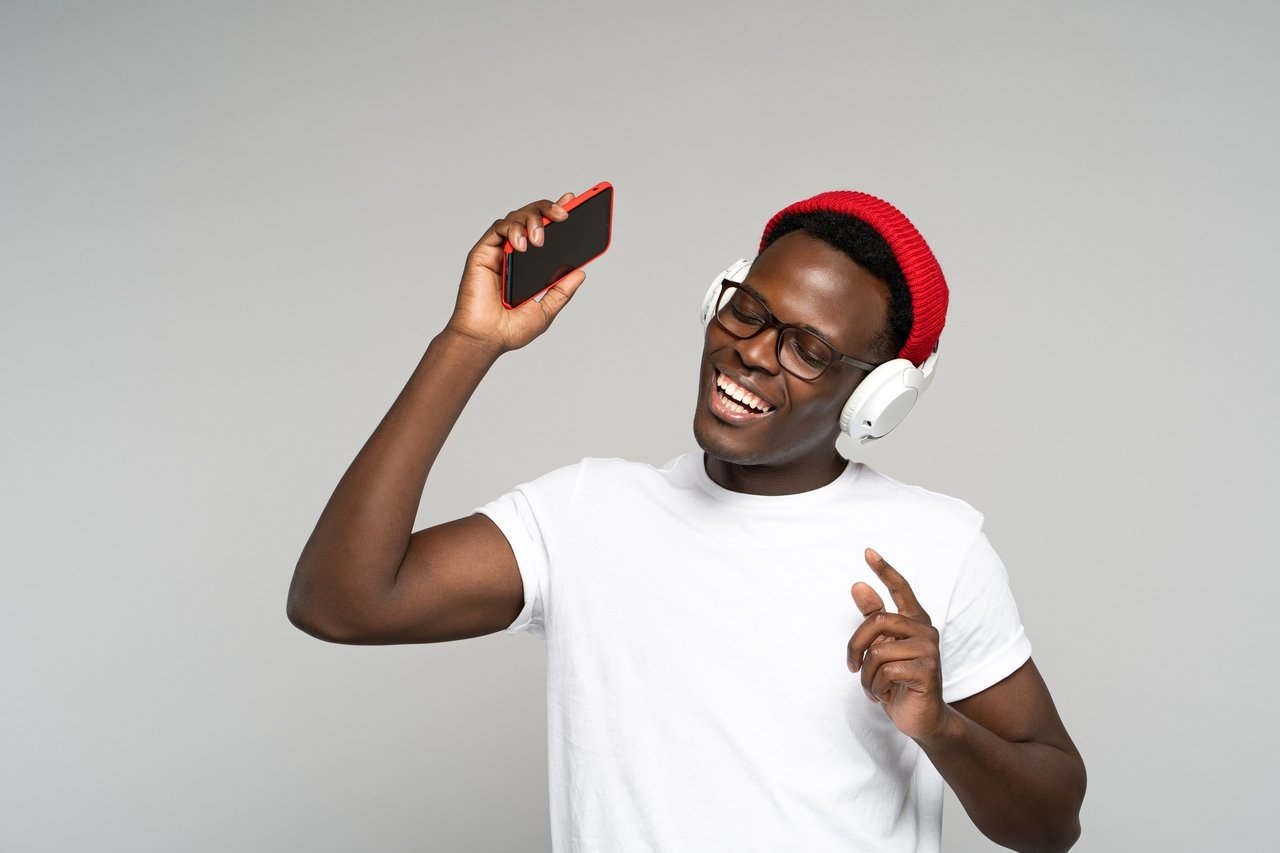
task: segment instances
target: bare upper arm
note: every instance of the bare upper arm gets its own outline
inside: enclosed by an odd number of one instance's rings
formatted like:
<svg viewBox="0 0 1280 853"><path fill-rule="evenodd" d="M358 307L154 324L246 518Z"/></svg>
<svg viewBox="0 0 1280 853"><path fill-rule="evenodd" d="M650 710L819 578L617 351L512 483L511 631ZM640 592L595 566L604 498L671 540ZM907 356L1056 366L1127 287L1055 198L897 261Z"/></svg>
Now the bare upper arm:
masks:
<svg viewBox="0 0 1280 853"><path fill-rule="evenodd" d="M1048 689L1033 661L1029 658L1022 666L1000 682L972 696L950 704L970 719L1009 742L1037 742L1049 744L1078 757L1078 752L1059 716Z"/></svg>
<svg viewBox="0 0 1280 853"><path fill-rule="evenodd" d="M462 639L494 633L509 627L524 606L523 583L514 554L505 536L488 516L478 513L413 532L392 589L375 608L373 622L348 642L364 644L429 643Z"/></svg>

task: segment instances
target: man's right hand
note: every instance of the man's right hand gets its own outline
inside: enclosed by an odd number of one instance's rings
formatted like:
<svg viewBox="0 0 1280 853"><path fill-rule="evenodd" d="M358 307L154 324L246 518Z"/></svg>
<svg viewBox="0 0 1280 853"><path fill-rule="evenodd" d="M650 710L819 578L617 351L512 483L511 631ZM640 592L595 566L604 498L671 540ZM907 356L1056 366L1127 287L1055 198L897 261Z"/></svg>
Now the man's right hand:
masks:
<svg viewBox="0 0 1280 853"><path fill-rule="evenodd" d="M529 300L513 310L506 308L502 301L502 285L503 247L508 240L516 251L524 251L543 242L542 216L557 222L570 215L562 206L574 197L574 193L564 193L556 203L545 199L533 202L494 222L468 254L453 314L445 328L500 353L521 348L543 333L585 279L585 271L577 270L566 276L544 293L540 301Z"/></svg>
<svg viewBox="0 0 1280 853"><path fill-rule="evenodd" d="M568 192L557 201L536 201L493 223L468 255L454 312L443 332L432 340L408 383L341 479L298 560L286 605L289 620L307 633L334 642L361 644L438 642L493 633L509 626L524 606L523 582L514 552L501 530L487 516L477 513L412 533L428 473L465 405L498 354L524 346L546 330L586 276L578 269L549 289L542 300L507 310L501 300L502 251L508 238L517 252L542 243L542 217L555 222L572 215L562 208L574 195Z"/></svg>

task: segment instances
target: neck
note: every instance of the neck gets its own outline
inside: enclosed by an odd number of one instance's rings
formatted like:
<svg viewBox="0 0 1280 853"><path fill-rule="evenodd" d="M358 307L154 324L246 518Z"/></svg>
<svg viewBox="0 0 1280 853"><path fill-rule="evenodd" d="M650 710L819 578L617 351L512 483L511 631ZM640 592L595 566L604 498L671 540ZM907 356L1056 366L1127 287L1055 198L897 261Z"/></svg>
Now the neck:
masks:
<svg viewBox="0 0 1280 853"><path fill-rule="evenodd" d="M815 490L831 483L843 473L849 462L832 447L829 455L818 458L774 464L740 464L712 457L704 451L703 462L706 472L713 482L728 490L746 494L776 496L796 494Z"/></svg>

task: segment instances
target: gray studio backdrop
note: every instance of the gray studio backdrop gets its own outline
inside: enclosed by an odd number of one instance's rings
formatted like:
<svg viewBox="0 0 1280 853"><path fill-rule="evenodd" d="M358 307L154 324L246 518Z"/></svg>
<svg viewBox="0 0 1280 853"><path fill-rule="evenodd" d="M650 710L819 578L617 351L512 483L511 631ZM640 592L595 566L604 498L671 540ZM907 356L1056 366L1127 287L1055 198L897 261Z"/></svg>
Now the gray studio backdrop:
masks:
<svg viewBox="0 0 1280 853"><path fill-rule="evenodd" d="M543 645L503 634L436 646L345 647L312 640L285 621L285 594L294 563L331 490L450 314L465 253L491 222L517 205L610 179L617 187L614 244L547 336L502 359L473 398L431 476L418 527L458 517L516 484L590 454L662 463L689 448L701 336L696 304L715 273L755 248L763 222L782 205L828 188L857 188L889 197L914 219L940 256L954 295L937 383L904 426L877 448L840 447L898 478L966 499L987 514L989 534L1008 565L1036 658L1089 768L1080 850L1273 850L1277 699L1273 673L1275 557L1262 543L1275 515L1274 367L1278 7L1265 3L674 4L516 3L5 3L0 8L0 373L3 395L0 635L0 849L7 851L536 851L548 849ZM990 850L953 798L945 820L949 851ZM523 448L502 441L515 423L529 436Z"/></svg>

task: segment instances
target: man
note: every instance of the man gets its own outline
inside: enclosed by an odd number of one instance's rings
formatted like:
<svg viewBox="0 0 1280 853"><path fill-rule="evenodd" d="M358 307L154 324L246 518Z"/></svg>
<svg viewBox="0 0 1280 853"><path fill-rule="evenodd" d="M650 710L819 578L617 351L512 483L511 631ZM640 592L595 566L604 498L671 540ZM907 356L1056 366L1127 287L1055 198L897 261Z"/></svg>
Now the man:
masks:
<svg viewBox="0 0 1280 853"><path fill-rule="evenodd" d="M944 779L980 830L997 843L1020 850L1066 850L1077 840L1085 768L1033 663L1002 564L981 532L982 516L965 503L896 482L841 457L834 446L842 428L877 435L904 411L871 412L859 395L889 372L918 381L941 333L948 295L940 268L920 235L895 207L863 193L833 192L796 203L769 220L757 258L736 278L715 283L704 304L705 340L693 432L701 448L659 468L615 459L585 459L520 486L467 517L410 533L429 469L470 394L500 354L522 347L546 330L586 277L580 270L514 311L501 305L499 273L504 240L521 252L542 242L541 216L563 220L570 194L515 210L489 228L468 256L453 316L338 486L301 555L289 595L289 618L313 636L344 643L440 642L491 633L528 631L547 640L552 842L557 851L937 850ZM646 376L625 368L619 377L642 393Z"/></svg>

